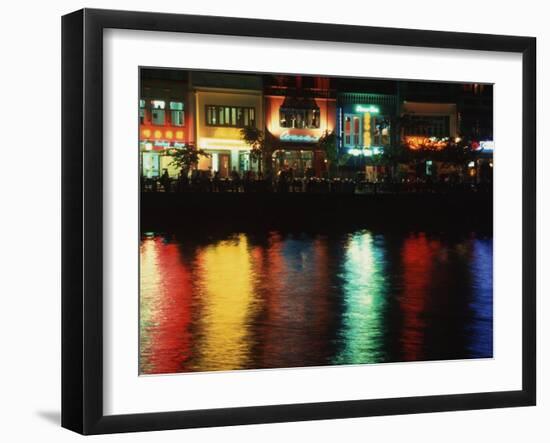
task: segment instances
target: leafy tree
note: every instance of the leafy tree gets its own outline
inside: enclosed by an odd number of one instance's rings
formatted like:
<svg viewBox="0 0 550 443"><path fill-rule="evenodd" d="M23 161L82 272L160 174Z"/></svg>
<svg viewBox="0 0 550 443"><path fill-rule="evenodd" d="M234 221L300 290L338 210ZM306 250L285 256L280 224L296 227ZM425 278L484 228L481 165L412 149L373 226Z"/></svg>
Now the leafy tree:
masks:
<svg viewBox="0 0 550 443"><path fill-rule="evenodd" d="M338 173L338 154L337 139L336 135L334 131L330 132L327 129L323 134L318 141L318 146L325 154L325 158L327 159L328 165L329 176L331 176Z"/></svg>
<svg viewBox="0 0 550 443"><path fill-rule="evenodd" d="M259 168L259 172L262 173L262 164L266 170L271 170L271 159L275 146L275 139L269 131L263 131L253 126L248 126L241 129L240 133L242 138L251 148L250 155L254 160L258 161Z"/></svg>
<svg viewBox="0 0 550 443"><path fill-rule="evenodd" d="M182 147L170 149L168 153L172 158L171 165L179 169L185 175L189 170L197 165L201 157L210 157L210 154L206 153L204 150L196 148L194 144L189 143Z"/></svg>

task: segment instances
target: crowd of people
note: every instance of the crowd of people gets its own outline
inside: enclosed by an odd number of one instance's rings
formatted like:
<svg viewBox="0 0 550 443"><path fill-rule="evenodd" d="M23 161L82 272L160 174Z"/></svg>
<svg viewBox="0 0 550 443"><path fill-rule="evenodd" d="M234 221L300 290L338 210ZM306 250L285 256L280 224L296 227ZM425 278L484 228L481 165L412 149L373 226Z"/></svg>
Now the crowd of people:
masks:
<svg viewBox="0 0 550 443"><path fill-rule="evenodd" d="M175 177L170 177L166 168L160 177L147 178L143 176L141 182L142 192L234 192L267 192L290 193L368 193L372 194L383 193L406 193L435 192L439 193L458 192L483 192L490 191L491 183L460 183L448 180L434 181L428 178L410 178L394 181L384 177L376 181L369 181L364 174L359 173L353 178L317 178L312 171L307 171L300 177L295 176L292 169L282 169L275 174L247 171L242 175L234 168L228 177L221 177L219 170L213 173L209 170L194 170L189 173L182 173Z"/></svg>

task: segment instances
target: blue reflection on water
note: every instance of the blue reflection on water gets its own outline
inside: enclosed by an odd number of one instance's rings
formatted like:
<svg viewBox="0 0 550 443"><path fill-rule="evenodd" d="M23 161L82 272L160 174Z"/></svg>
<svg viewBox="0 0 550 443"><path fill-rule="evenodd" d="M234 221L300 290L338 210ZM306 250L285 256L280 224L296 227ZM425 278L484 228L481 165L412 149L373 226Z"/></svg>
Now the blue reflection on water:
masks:
<svg viewBox="0 0 550 443"><path fill-rule="evenodd" d="M492 239L474 239L472 246L472 256L470 268L472 283L472 299L470 306L473 312L470 325L470 338L469 349L473 358L480 357L488 357L493 355L493 243Z"/></svg>

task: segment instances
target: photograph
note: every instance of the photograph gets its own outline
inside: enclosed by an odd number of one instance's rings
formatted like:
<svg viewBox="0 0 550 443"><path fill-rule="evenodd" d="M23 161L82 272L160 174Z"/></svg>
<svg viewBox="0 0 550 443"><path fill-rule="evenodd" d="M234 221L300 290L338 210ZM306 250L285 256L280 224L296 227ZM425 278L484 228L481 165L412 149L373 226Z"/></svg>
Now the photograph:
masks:
<svg viewBox="0 0 550 443"><path fill-rule="evenodd" d="M139 71L139 101L134 104L140 132L134 154L139 158L139 263L139 375L145 375L443 361L493 358L493 84L281 73L220 71L140 66Z"/></svg>

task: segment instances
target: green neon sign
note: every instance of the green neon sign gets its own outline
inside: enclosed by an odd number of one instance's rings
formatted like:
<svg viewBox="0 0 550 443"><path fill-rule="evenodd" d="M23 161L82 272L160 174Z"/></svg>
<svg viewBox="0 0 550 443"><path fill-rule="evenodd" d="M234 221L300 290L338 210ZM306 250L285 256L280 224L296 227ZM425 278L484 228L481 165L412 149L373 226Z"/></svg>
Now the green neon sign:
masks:
<svg viewBox="0 0 550 443"><path fill-rule="evenodd" d="M371 104L365 105L359 104L355 106L355 111L361 113L379 113L380 111L379 107Z"/></svg>

